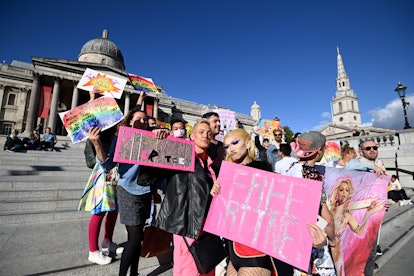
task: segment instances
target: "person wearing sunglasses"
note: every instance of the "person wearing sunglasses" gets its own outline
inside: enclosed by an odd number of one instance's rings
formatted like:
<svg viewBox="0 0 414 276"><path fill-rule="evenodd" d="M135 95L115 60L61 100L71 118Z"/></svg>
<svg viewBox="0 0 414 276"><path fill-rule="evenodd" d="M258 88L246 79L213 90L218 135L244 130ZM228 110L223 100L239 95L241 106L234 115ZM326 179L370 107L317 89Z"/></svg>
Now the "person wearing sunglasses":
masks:
<svg viewBox="0 0 414 276"><path fill-rule="evenodd" d="M383 175L386 174L385 166L382 160L378 158L378 150L379 148L376 142L372 139L368 139L363 141L359 144L359 152L360 156L358 159L354 159L347 163L345 168L348 169L365 170L370 172L374 172L379 175ZM364 272L364 275L369 276L373 276L376 264L375 261L376 255L382 255L381 249L379 245L379 238L381 230L381 226L376 239L376 242L371 250L370 254L367 260ZM385 203L385 208L389 209L389 204Z"/></svg>
<svg viewBox="0 0 414 276"><path fill-rule="evenodd" d="M270 143L267 149L267 160L272 166L273 172L275 169L275 163L281 160L282 159L279 155L278 152L282 143L283 133L281 129L274 129L273 131L274 139L274 143Z"/></svg>
<svg viewBox="0 0 414 276"><path fill-rule="evenodd" d="M382 160L378 158L378 150L379 148L374 140L370 139L364 141L359 144L359 153L360 157L351 159L350 161L346 163L345 168L348 169L358 170L365 171L374 172L379 175L385 174L385 166Z"/></svg>

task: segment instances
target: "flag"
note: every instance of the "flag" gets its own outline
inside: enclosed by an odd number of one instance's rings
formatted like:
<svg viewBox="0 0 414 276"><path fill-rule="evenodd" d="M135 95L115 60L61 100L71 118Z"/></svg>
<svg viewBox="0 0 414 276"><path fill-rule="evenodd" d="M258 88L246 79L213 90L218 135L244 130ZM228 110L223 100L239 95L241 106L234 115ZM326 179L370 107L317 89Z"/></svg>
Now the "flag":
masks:
<svg viewBox="0 0 414 276"><path fill-rule="evenodd" d="M140 91L142 91L148 94L152 93L153 94L158 94L158 91L156 87L151 78L147 78L131 74L129 74L130 79L131 83L135 90Z"/></svg>

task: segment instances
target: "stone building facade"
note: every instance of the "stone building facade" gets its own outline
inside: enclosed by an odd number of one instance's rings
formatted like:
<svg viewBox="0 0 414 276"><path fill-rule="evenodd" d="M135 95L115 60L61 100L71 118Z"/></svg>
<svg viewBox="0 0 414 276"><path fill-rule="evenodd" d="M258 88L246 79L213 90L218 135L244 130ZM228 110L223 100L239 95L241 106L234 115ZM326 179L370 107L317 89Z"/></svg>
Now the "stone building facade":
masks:
<svg viewBox="0 0 414 276"><path fill-rule="evenodd" d="M66 111L87 102L89 98L89 93L76 87L84 72L88 68L117 77L128 79L128 74L125 70L124 59L120 50L113 42L108 39L108 32L104 29L102 37L93 39L85 43L82 48L77 60L70 60L39 57L32 57L32 63L14 61L10 64L0 63L0 134L10 134L13 128L19 130L23 136L29 135L35 127L41 124L45 127L50 127L58 135L66 135L67 133L63 126L58 113ZM154 117L163 122L167 122L176 117L182 118L192 125L206 112L216 109L230 110L222 107L199 104L168 96L161 86L156 84L159 93L156 97L146 96L144 107L147 114ZM117 100L119 106L124 113L128 112L137 102L139 94L128 82L121 98ZM236 118L248 131L252 130L256 122L252 117L246 114L236 113ZM51 88L50 99L44 99L45 95L42 90L44 86ZM45 117L40 114L45 102L48 104L49 110Z"/></svg>

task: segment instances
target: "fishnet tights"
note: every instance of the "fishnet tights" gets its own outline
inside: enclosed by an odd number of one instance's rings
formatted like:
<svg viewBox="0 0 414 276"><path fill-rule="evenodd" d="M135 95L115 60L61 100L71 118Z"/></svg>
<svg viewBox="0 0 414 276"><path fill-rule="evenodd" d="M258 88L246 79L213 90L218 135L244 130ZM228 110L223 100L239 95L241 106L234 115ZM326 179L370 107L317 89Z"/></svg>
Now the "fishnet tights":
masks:
<svg viewBox="0 0 414 276"><path fill-rule="evenodd" d="M227 267L227 271L226 275L229 276L271 276L271 271L267 269L259 267L242 267L237 271L233 266L231 262L230 261Z"/></svg>

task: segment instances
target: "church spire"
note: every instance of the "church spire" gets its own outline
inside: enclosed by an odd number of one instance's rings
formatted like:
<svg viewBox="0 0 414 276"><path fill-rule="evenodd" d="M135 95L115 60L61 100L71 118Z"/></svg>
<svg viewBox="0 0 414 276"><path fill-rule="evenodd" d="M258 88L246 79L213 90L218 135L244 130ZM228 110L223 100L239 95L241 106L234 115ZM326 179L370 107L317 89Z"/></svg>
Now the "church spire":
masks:
<svg viewBox="0 0 414 276"><path fill-rule="evenodd" d="M337 88L332 101L333 120L333 124L345 126L350 127L357 127L361 126L361 116L359 112L358 101L357 97L355 93L350 86L350 81L348 76L345 71L343 61L340 52L339 47L337 47L337 73L336 84Z"/></svg>
<svg viewBox="0 0 414 276"><path fill-rule="evenodd" d="M337 79L342 78L348 78L345 71L342 59L339 48L337 45L337 69L338 73L337 75Z"/></svg>
<svg viewBox="0 0 414 276"><path fill-rule="evenodd" d="M337 76L336 80L337 88L337 92L335 96L343 96L345 91L346 92L354 92L351 90L349 78L346 73L344 67L341 54L340 53L339 47L337 45Z"/></svg>

